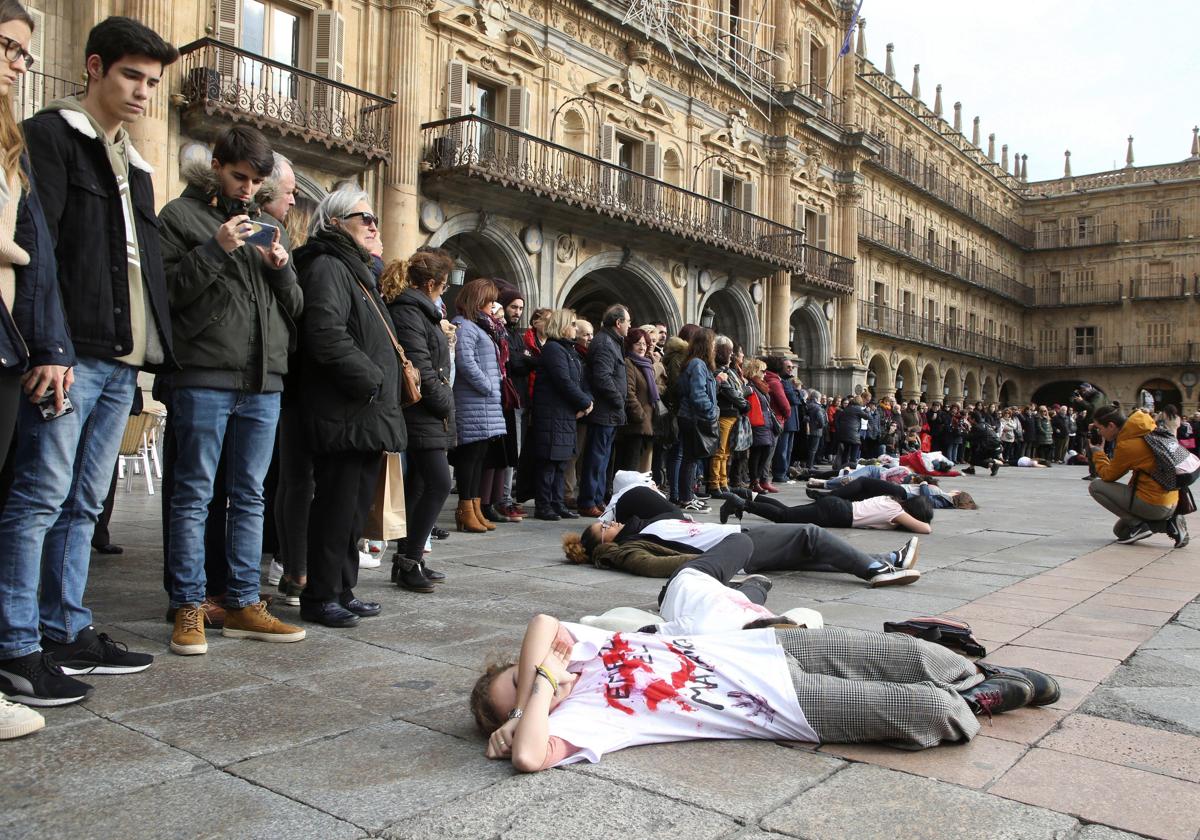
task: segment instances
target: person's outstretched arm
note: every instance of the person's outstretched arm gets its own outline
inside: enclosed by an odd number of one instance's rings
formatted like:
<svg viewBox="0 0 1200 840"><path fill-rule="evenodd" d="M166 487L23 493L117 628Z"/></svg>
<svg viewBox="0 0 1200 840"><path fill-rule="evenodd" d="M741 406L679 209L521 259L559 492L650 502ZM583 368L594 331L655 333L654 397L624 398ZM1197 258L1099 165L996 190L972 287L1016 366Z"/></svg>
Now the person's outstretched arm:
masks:
<svg viewBox="0 0 1200 840"><path fill-rule="evenodd" d="M923 522L905 512L900 514L892 520L898 527L919 534L932 534L932 528L931 524Z"/></svg>

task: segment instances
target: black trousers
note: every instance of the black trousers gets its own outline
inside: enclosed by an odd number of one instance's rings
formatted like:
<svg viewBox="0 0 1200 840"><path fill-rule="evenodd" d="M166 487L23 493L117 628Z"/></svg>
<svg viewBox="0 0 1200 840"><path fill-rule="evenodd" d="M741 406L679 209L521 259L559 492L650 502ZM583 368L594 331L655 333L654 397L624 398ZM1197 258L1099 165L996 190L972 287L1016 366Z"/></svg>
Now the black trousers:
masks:
<svg viewBox="0 0 1200 840"><path fill-rule="evenodd" d="M750 562L754 549L751 539L744 534L734 534L727 537L712 548L680 566L671 576L660 591L658 602L661 607L667 589L672 579L685 569L694 569L704 573L727 585L731 579ZM741 587L743 594L753 603L761 605L766 603L766 589L757 582L753 581Z"/></svg>
<svg viewBox="0 0 1200 840"><path fill-rule="evenodd" d="M455 458L454 463L457 482L459 500L478 499L481 495L481 487L482 475L489 444L489 440L482 440L460 445L455 449Z"/></svg>
<svg viewBox="0 0 1200 840"><path fill-rule="evenodd" d="M312 459L302 421L301 408L288 403L281 413L278 428L276 454L267 478L268 485L272 483L272 471L276 471L275 480L275 500L272 508L266 508L274 514L265 518L272 523L278 545L278 554L285 573L293 582L307 577L307 527L314 490ZM267 530L264 526L264 545L268 542ZM264 497L268 491L264 486Z"/></svg>
<svg viewBox="0 0 1200 840"><path fill-rule="evenodd" d="M302 603L346 602L353 598L353 588L357 584L359 564L357 542L363 530L367 514L372 503L380 472L380 452L338 452L314 455L313 466L315 489L308 522L308 576L306 588L301 596Z"/></svg>
<svg viewBox="0 0 1200 840"><path fill-rule="evenodd" d="M539 459L537 463L537 479L534 489L535 504L538 512L552 511L559 505L565 506L564 497L565 467L568 462Z"/></svg>
<svg viewBox="0 0 1200 840"><path fill-rule="evenodd" d="M850 502L840 498L829 496L819 499L811 504L788 506L772 498L760 494L755 500L747 503L745 510L772 522L794 524L813 524L825 528L852 528L853 517Z"/></svg>
<svg viewBox="0 0 1200 840"><path fill-rule="evenodd" d="M118 476L118 469L114 468L113 474L108 492L103 504L102 510L98 518L91 542L95 549L112 543L109 527L115 503L115 492Z"/></svg>
<svg viewBox="0 0 1200 840"><path fill-rule="evenodd" d="M424 546L429 538L442 508L449 495L451 480L446 449L411 449L406 452L407 468L405 476L405 502L407 519L406 558L415 561L422 560Z"/></svg>
<svg viewBox="0 0 1200 840"><path fill-rule="evenodd" d="M893 482L866 477L860 477L849 482L844 485L831 489L828 495L834 497L853 502L881 496L888 496L902 502L908 498L906 491L899 485Z"/></svg>

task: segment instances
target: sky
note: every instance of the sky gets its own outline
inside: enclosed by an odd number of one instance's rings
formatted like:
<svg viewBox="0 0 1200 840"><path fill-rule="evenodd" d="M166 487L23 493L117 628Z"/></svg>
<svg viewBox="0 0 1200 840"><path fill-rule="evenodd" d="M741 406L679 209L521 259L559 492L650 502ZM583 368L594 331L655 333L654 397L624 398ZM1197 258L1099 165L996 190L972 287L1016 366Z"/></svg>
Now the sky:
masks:
<svg viewBox="0 0 1200 840"><path fill-rule="evenodd" d="M863 0L861 15L866 21L867 57L883 71L888 41L895 44L896 79L910 90L914 64L920 64L921 99L932 109L936 84L943 84L944 119L952 123L954 101L963 102L963 131L970 139L973 116L981 116L981 146L986 151L988 133L995 132L997 161L1004 142L1012 153L1028 154L1029 181L1062 177L1065 150L1070 149L1074 176L1124 167L1128 135L1134 135L1135 166L1182 161L1189 155L1193 126L1200 122L1200 0L1010 0L1000 3L971 0Z"/></svg>

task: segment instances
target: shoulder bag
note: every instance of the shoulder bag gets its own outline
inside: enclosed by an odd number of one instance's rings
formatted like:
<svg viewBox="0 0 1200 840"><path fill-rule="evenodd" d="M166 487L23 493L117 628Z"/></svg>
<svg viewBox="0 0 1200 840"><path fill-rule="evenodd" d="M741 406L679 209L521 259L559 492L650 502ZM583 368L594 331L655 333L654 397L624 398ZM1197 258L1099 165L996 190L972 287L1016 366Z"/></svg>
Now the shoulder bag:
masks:
<svg viewBox="0 0 1200 840"><path fill-rule="evenodd" d="M385 316L370 292L360 281L356 281L360 289L369 301L379 317L388 335L399 360L401 368L401 406L406 408L415 404L422 399L420 373L408 359L395 334L389 319Z"/></svg>

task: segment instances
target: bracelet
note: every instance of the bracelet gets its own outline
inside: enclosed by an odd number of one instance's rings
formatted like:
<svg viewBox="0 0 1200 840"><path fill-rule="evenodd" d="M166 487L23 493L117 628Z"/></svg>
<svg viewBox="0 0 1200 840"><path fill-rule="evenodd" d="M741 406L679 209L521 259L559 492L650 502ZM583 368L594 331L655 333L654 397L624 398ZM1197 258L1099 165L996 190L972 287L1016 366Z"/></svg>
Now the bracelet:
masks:
<svg viewBox="0 0 1200 840"><path fill-rule="evenodd" d="M514 707L512 711L508 714L508 720L517 720L523 717L523 710L518 707Z"/></svg>
<svg viewBox="0 0 1200 840"><path fill-rule="evenodd" d="M535 676L540 676L545 678L550 684L552 688L552 692L556 692L558 687L557 680L551 675L549 671L542 666L537 666L535 673Z"/></svg>

